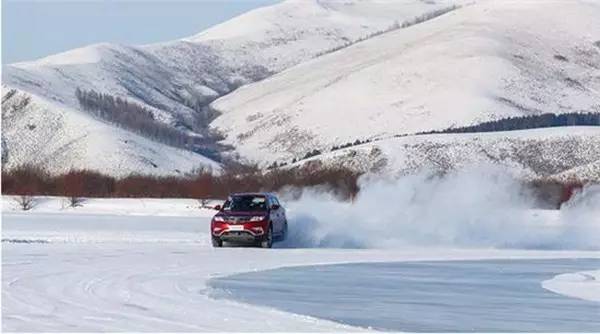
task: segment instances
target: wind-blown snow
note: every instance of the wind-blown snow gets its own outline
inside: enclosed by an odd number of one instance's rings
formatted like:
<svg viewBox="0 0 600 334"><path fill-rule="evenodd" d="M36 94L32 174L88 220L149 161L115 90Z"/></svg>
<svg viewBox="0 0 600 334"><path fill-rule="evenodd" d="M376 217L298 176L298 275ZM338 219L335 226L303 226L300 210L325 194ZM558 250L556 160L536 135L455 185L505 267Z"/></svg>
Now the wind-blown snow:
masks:
<svg viewBox="0 0 600 334"><path fill-rule="evenodd" d="M480 166L462 169L443 176L436 176L425 172L396 179L362 178L360 193L351 202L341 201L319 189L305 189L298 200L290 199L287 203L291 237L285 246L292 247L404 248L409 247L479 247L531 249L571 249L600 250L600 186L591 186L586 188L558 210L542 210L533 195L505 170L498 167L485 169Z"/></svg>
<svg viewBox="0 0 600 334"><path fill-rule="evenodd" d="M597 111L600 106L598 71L600 67L600 49L597 42L600 38L600 4L589 1L546 1L542 4L534 1L479 1L437 18L407 28L389 32L341 50L298 65L261 81L243 87L213 102L212 107L223 113L210 125L226 134L226 143L232 144L241 156L253 161L293 160L314 149L327 150L332 146L354 141L464 125L506 117L546 113Z"/></svg>

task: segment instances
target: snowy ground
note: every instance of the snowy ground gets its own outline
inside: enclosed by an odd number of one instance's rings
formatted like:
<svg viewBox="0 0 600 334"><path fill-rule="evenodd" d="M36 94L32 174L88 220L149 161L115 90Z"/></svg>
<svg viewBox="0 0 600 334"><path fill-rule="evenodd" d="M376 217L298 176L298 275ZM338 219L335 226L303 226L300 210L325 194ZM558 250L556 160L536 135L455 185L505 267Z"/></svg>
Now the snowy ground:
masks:
<svg viewBox="0 0 600 334"><path fill-rule="evenodd" d="M11 209L10 199L4 197L2 220L2 329L6 331L297 331L352 331L361 329L311 317L220 299L211 299L207 281L212 278L238 273L302 265L345 263L469 259L563 258L600 258L600 253L591 251L563 251L411 248L391 249L282 248L269 250L245 248L212 249L209 244L208 225L211 210L193 208L198 202L185 200L90 200L79 209L61 209L60 199L46 199L32 212L21 212Z"/></svg>

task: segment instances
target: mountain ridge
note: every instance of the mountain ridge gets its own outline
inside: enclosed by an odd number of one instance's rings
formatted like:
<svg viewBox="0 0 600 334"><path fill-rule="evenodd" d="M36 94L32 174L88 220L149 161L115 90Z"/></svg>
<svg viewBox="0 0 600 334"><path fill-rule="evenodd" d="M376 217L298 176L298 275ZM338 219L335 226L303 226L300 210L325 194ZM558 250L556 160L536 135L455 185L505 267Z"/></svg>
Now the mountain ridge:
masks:
<svg viewBox="0 0 600 334"><path fill-rule="evenodd" d="M251 11L192 36L172 41L134 46L100 43L50 56L36 61L3 66L3 153L9 151L7 167L36 162L58 172L74 166L121 175L122 171L182 175L196 168L220 169L219 163L203 156L208 150L188 145L189 152L167 147L120 124L111 124L85 110L75 94L77 90L96 93L123 100L151 113L153 121L163 124L212 147L231 147L232 151L222 151L223 158L266 167L274 162L296 160L315 150L324 151L356 140L379 139L398 135L462 127L486 121L531 114L585 111L600 112L600 21L594 19L600 12L598 3L582 0L572 2L548 1L540 13L535 3L455 0L387 2L349 0L345 1L297 1L291 0ZM78 147L60 161L53 158L57 151L38 149L41 157L17 148L31 146L26 140L41 146L45 139L34 135L38 133L63 133L58 142L78 143L64 148ZM89 127L101 129L115 138L94 137L94 143L74 135L77 131L47 125L73 124L82 119ZM36 102L5 118L5 108L14 109L19 103L5 103L4 99L12 89ZM88 150L131 164L124 168L116 164L102 165L89 156L77 153ZM169 164L157 169L156 160L183 160L195 161L178 168ZM120 143L130 140L132 134L143 144L125 149ZM593 165L593 161L582 158L572 160ZM35 125L24 118L37 114ZM72 121L56 122L56 115ZM34 125L38 131L23 130ZM153 152L147 150L154 145L158 148Z"/></svg>
<svg viewBox="0 0 600 334"><path fill-rule="evenodd" d="M600 50L595 43L600 37L600 5L582 0L574 2L548 1L544 4L546 10L539 13L535 3L510 1L500 2L482 1L415 26L390 32L330 54L303 63L261 81L247 85L215 101L210 105L221 114L210 126L227 134L225 142L235 147L240 156L251 161L293 160L314 149L321 150L358 139L371 139L464 126L505 118L532 114L600 111Z"/></svg>
<svg viewBox="0 0 600 334"><path fill-rule="evenodd" d="M458 1L442 1L426 3L417 0L402 3L384 4L358 1L333 2L311 1L288 1L249 12L190 37L172 41L135 46L106 43L100 43L49 56L35 61L3 65L3 97L11 88L52 102L54 108L84 112L75 94L76 90L91 91L123 99L152 111L154 119L197 137L210 140L213 136L206 123L216 116L208 105L215 99L251 82L258 81L333 48L343 47L347 43L385 29L398 20L403 21ZM4 138L8 149L14 145L22 145L17 137ZM5 122L4 127L15 130L12 122ZM107 141L105 151L116 151ZM94 161L87 161L84 165L95 168ZM29 161L32 157L18 157L18 161ZM18 131L6 131L14 136L18 136ZM38 126L45 126L43 116Z"/></svg>

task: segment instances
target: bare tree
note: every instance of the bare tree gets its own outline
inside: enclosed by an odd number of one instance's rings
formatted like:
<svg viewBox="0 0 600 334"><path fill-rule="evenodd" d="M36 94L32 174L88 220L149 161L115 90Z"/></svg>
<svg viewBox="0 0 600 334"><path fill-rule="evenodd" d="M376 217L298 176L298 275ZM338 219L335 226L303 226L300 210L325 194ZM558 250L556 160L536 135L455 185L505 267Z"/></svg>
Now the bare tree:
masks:
<svg viewBox="0 0 600 334"><path fill-rule="evenodd" d="M16 201L21 209L24 211L27 211L31 209L35 206L35 200L33 196L25 195L21 195L16 198Z"/></svg>
<svg viewBox="0 0 600 334"><path fill-rule="evenodd" d="M83 205L84 199L80 197L75 196L71 196L69 197L68 198L69 206L73 208L78 207Z"/></svg>
<svg viewBox="0 0 600 334"><path fill-rule="evenodd" d="M209 204L209 200L205 198L201 199L197 199L200 205L201 210L203 208L210 208Z"/></svg>

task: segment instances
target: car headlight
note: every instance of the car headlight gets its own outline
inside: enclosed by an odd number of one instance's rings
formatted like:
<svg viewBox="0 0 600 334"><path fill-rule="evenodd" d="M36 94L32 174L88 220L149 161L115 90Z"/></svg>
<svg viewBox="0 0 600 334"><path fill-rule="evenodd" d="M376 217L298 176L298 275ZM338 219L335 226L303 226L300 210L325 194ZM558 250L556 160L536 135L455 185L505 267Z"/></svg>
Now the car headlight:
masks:
<svg viewBox="0 0 600 334"><path fill-rule="evenodd" d="M223 222L225 221L223 217L221 216L216 216L212 219L215 219L213 220L219 222Z"/></svg>
<svg viewBox="0 0 600 334"><path fill-rule="evenodd" d="M255 222L262 221L266 218L263 216L255 216L251 217L249 221L251 222Z"/></svg>

